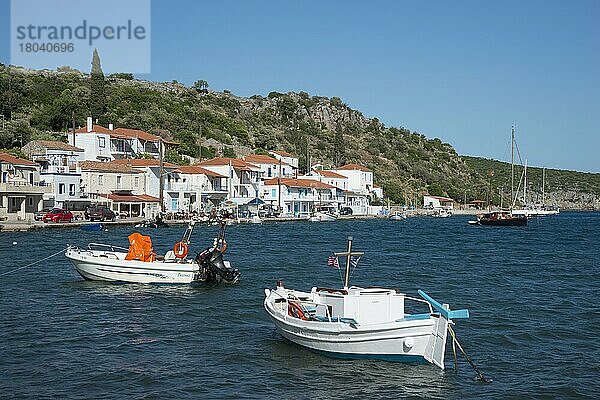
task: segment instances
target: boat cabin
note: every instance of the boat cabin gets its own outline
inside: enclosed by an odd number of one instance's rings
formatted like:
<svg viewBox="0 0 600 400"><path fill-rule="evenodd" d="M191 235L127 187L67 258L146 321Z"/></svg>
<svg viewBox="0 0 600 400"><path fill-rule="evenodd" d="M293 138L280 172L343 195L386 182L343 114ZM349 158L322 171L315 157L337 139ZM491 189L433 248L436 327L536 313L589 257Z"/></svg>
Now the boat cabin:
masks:
<svg viewBox="0 0 600 400"><path fill-rule="evenodd" d="M333 289L312 287L311 292L314 303L325 306L317 307L315 311L315 316L321 319L328 320L330 315L332 320L343 319L351 319L360 324L364 324L383 323L404 318L404 302L405 294L399 292L393 289L377 288L362 288L353 286L347 289Z"/></svg>

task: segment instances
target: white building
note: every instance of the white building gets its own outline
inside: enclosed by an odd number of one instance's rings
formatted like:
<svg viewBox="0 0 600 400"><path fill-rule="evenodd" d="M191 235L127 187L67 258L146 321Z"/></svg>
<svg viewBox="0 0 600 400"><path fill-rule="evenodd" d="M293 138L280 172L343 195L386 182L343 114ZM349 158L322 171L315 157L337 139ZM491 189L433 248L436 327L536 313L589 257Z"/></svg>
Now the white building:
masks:
<svg viewBox="0 0 600 400"><path fill-rule="evenodd" d="M330 204L335 203L338 199L338 189L331 185L314 180L306 179L284 178L273 178L265 181L262 190L262 200L266 203L276 207L281 205L284 215L297 217L306 216L313 211L314 206L318 204Z"/></svg>
<svg viewBox="0 0 600 400"><path fill-rule="evenodd" d="M27 143L21 150L41 166L40 179L51 185L53 192L43 195L43 207L51 207L70 208L68 203L77 202L80 197L80 180L81 176L77 171L77 162L81 159L84 150L59 141L38 140Z"/></svg>
<svg viewBox="0 0 600 400"><path fill-rule="evenodd" d="M292 169L292 173L289 177L297 177L299 163L299 159L293 155L287 152L278 150L280 151L268 151L275 159L280 160L284 163L289 164Z"/></svg>
<svg viewBox="0 0 600 400"><path fill-rule="evenodd" d="M142 216L148 218L153 217L159 210L159 198L145 194L146 176L142 171L122 162L108 162L84 161L79 164L81 176L81 189L84 195L92 201L109 204L112 210L124 215L136 217Z"/></svg>
<svg viewBox="0 0 600 400"><path fill-rule="evenodd" d="M356 164L348 164L333 170L336 173L345 176L348 180L348 186L347 190L368 195L370 195L373 189L373 174L371 170L363 166Z"/></svg>
<svg viewBox="0 0 600 400"><path fill-rule="evenodd" d="M339 189L343 191L348 190L349 181L347 177L338 173L334 171L328 170L314 170L309 174L297 177L300 179L306 179L317 180L324 183L334 186Z"/></svg>
<svg viewBox="0 0 600 400"><path fill-rule="evenodd" d="M144 184L143 189L139 192L158 198L160 195L160 161L156 159L122 159L113 161L114 164L123 165L141 171L144 175ZM178 166L172 163L164 162L163 165L163 190L173 178L172 173Z"/></svg>
<svg viewBox="0 0 600 400"><path fill-rule="evenodd" d="M34 213L42 208L42 197L51 193L51 189L50 185L43 181L40 176L40 167L37 163L0 152L0 219L21 220L32 219Z"/></svg>
<svg viewBox="0 0 600 400"><path fill-rule="evenodd" d="M260 168L261 176L264 179L270 179L276 177L286 177L290 178L295 176L295 172L294 167L287 163L281 158L277 159L267 155L250 154L242 157L242 160Z"/></svg>
<svg viewBox="0 0 600 400"><path fill-rule="evenodd" d="M261 180L262 175L260 167L239 159L227 158L216 158L201 162L196 165L224 176L228 177L227 182L227 187L228 199L237 204L246 204L251 200L259 196L262 184Z"/></svg>
<svg viewBox="0 0 600 400"><path fill-rule="evenodd" d="M454 203L453 199L445 197L440 196L424 195L423 200L424 208L439 209L443 209L452 210Z"/></svg>
<svg viewBox="0 0 600 400"><path fill-rule="evenodd" d="M371 170L363 166L356 164L348 164L333 170L336 173L345 176L348 180L348 187L345 196L345 206L352 208L354 214L376 214L380 211L381 206L374 207L370 206L371 201L375 198L383 199L383 190L379 187L375 187L373 180L373 174Z"/></svg>
<svg viewBox="0 0 600 400"><path fill-rule="evenodd" d="M140 130L123 128L114 128L113 124L109 124L108 128L98 125L92 123L92 118L88 117L87 122L85 127L78 129L68 135L69 143L84 150L82 160L99 161L108 161L120 159L130 159L140 155L150 156L152 158L159 159L159 143L162 139L163 145L175 145L176 143L159 137Z"/></svg>
<svg viewBox="0 0 600 400"><path fill-rule="evenodd" d="M190 166L179 166L170 175L171 179L168 180L165 192L168 197L166 200L168 210L174 212L178 211L193 212L207 211L225 201L228 195L227 186L228 176L212 171L197 165Z"/></svg>

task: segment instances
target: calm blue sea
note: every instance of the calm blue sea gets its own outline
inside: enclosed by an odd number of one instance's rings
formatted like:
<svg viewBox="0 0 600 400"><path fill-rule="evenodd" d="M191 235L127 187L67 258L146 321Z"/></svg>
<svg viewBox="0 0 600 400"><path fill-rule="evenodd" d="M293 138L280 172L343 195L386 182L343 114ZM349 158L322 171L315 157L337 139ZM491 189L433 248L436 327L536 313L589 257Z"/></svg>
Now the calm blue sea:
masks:
<svg viewBox="0 0 600 400"><path fill-rule="evenodd" d="M392 397L397 398L600 398L600 213L563 213L558 216L531 221L528 227L480 227L467 225L467 216L442 219L420 217L402 221L341 221L333 223L271 223L228 227L228 259L244 273L240 285L219 287L107 284L84 281L63 256L0 278L0 398L32 398L99 399L110 398L159 399L211 398L327 399ZM351 281L355 285L379 285L398 288L411 296L420 288L454 308L469 308L472 319L457 321L456 332L464 347L492 384L474 382L475 372L460 358L458 374L453 371L450 348L445 372L428 365L410 365L373 361L349 361L325 358L284 341L274 330L262 307L264 287L273 287L276 279L284 279L286 286L309 290L311 286L340 286L338 271L325 265L330 252L344 250L347 235L355 236L355 248L367 252ZM106 232L85 233L78 229L62 229L23 233L0 233L0 274L58 251L67 244L85 245L91 241L125 245L132 228L118 227ZM182 237L184 226L151 231L156 249L164 252ZM193 237L197 251L209 243L218 228L198 226Z"/></svg>

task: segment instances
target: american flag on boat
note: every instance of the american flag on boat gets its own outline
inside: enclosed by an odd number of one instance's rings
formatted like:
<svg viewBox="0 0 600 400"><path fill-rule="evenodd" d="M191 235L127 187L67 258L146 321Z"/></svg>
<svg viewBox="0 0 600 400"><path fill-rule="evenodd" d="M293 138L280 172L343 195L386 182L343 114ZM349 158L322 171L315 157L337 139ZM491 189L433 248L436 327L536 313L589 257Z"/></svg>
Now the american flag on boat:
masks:
<svg viewBox="0 0 600 400"><path fill-rule="evenodd" d="M339 264L338 257L335 256L335 255L331 255L328 257L327 266L329 267L333 267L337 269L340 269Z"/></svg>

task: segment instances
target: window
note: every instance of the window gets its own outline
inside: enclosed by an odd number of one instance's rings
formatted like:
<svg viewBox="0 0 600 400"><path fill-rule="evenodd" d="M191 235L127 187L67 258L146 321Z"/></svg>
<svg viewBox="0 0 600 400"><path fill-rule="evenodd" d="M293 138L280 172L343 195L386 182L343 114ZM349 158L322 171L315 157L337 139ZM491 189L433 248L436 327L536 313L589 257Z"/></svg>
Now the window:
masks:
<svg viewBox="0 0 600 400"><path fill-rule="evenodd" d="M117 176L116 179L116 187L117 189L121 189L122 187L122 178L121 176Z"/></svg>
<svg viewBox="0 0 600 400"><path fill-rule="evenodd" d="M99 137L98 140L98 144L100 148L105 148L106 146L106 142L105 137Z"/></svg>
<svg viewBox="0 0 600 400"><path fill-rule="evenodd" d="M102 174L98 175L98 183L99 185L103 185L103 179L104 181L103 177L104 178Z"/></svg>
<svg viewBox="0 0 600 400"><path fill-rule="evenodd" d="M70 184L69 187L69 195L71 196L75 196L75 184Z"/></svg>
<svg viewBox="0 0 600 400"><path fill-rule="evenodd" d="M34 184L34 174L35 173L31 172L29 174L29 184L32 185Z"/></svg>
<svg viewBox="0 0 600 400"><path fill-rule="evenodd" d="M33 206L33 199L32 197L28 197L28 204L29 206Z"/></svg>
<svg viewBox="0 0 600 400"><path fill-rule="evenodd" d="M59 194L64 194L65 192L65 184L63 183L59 183L59 188L58 186L59 191L58 189Z"/></svg>
<svg viewBox="0 0 600 400"><path fill-rule="evenodd" d="M138 187L139 185L139 177L135 176L137 177L134 177L134 183L135 187Z"/></svg>
<svg viewBox="0 0 600 400"><path fill-rule="evenodd" d="M271 177L272 177L272 171L271 167L268 167L268 175L266 176Z"/></svg>
<svg viewBox="0 0 600 400"><path fill-rule="evenodd" d="M271 189L271 197L276 197L276 189Z"/></svg>

